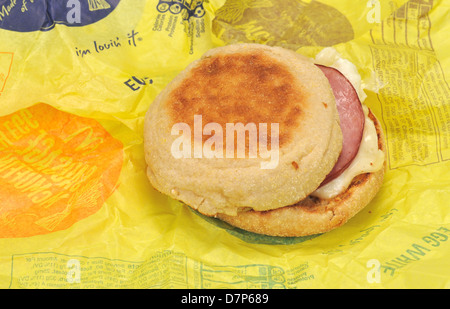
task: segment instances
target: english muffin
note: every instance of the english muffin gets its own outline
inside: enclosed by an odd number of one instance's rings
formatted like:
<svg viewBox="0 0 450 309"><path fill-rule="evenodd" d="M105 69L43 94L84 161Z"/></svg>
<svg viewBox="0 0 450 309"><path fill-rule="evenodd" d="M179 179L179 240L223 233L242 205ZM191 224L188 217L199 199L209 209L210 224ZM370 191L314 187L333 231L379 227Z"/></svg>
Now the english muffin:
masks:
<svg viewBox="0 0 450 309"><path fill-rule="evenodd" d="M155 189L183 203L205 215L216 217L243 229L263 234L283 236L299 236L322 232L336 227L349 219L370 201L381 185L385 170L379 166L384 163L383 142L381 127L373 114L365 107L366 114L351 83L337 70L315 64L313 60L287 49L250 43L218 47L210 50L179 73L158 95L147 110L144 126L144 146L148 178ZM375 137L380 146L364 142L364 136Z"/></svg>
<svg viewBox="0 0 450 309"><path fill-rule="evenodd" d="M212 49L200 58L192 63L161 91L147 112L144 131L146 160L148 165L147 174L153 186L159 191L185 203L205 215L214 216L220 213L236 215L241 209L268 210L292 204L302 199L319 186L335 163L342 147L342 137L334 96L327 79L311 60L286 49L256 44L239 44ZM227 143L229 124L254 125L258 132L257 156L250 156L250 128L246 133L245 145L237 143L238 137L232 142ZM203 152L211 135L202 134L208 124L219 124L222 129L222 151L214 157L206 157ZM172 130L183 123L191 132L182 131L183 136ZM269 151L263 152L261 135L265 135ZM237 155L236 150L245 146L245 158ZM278 136L272 136L274 124L278 125ZM174 156L174 146L179 144L178 152ZM195 116L203 121L194 125ZM227 152L234 147L234 151Z"/></svg>

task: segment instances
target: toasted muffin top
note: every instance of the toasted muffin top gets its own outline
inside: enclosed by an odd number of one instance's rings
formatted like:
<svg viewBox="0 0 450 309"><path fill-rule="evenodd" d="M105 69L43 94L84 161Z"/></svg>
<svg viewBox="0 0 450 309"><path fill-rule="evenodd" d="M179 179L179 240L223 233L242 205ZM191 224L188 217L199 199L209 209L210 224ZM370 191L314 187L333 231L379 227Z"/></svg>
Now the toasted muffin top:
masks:
<svg viewBox="0 0 450 309"><path fill-rule="evenodd" d="M186 67L162 90L151 104L145 119L144 142L148 179L157 190L185 203L204 214L213 216L221 213L234 215L241 209L268 210L294 204L316 189L333 167L342 149L342 135L334 96L327 78L314 64L312 60L287 49L257 44L235 44L212 49ZM230 124L236 128L237 124L244 125L246 157L237 157L236 151L239 133L228 130ZM211 146L212 136L215 151L222 145L221 156L207 157L200 152ZM257 156L250 157L249 147L256 136L257 140ZM173 150L183 148L183 156L174 157ZM227 156L229 147L234 147L234 156ZM256 133L252 135L250 128L256 128ZM261 141L266 143L264 153ZM192 149L185 149L186 145Z"/></svg>

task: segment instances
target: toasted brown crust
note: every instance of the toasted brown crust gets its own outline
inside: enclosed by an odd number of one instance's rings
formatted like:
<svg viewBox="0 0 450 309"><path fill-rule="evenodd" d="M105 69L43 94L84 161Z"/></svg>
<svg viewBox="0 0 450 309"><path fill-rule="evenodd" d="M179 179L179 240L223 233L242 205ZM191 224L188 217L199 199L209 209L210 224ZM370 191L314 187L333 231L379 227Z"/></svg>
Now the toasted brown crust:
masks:
<svg viewBox="0 0 450 309"><path fill-rule="evenodd" d="M202 115L204 124L209 123L218 123L224 129L227 123L280 123L279 146L281 147L290 140L291 135L298 127L298 123L304 115L302 105L306 98L306 91L298 84L292 82L295 78L285 63L277 62L274 58L262 53L256 53L252 51L230 54L221 54L204 58L198 65L191 70L189 78L185 79L171 94L166 103L174 124L182 122L189 124L193 129L193 114ZM270 147L271 136L269 130L267 138ZM210 136L204 135L203 142ZM263 104L268 101L271 104ZM248 152L248 141L246 147Z"/></svg>
<svg viewBox="0 0 450 309"><path fill-rule="evenodd" d="M245 230L261 234L276 236L303 236L323 233L339 227L364 208L374 197L382 185L385 171L385 164L384 168L374 173L367 173L355 177L347 190L339 195L331 199L321 199L310 196L294 205L267 211L254 211L252 210L240 213L236 216L222 215L218 215L218 218L232 225ZM369 116L374 122L377 132L379 149L385 151L384 138L380 123L370 111Z"/></svg>

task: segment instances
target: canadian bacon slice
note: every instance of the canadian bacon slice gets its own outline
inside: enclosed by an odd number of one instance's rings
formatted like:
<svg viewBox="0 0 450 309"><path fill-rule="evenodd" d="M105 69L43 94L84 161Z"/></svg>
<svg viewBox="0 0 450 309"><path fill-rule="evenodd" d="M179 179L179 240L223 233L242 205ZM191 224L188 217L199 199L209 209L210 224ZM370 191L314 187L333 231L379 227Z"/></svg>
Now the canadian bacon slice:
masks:
<svg viewBox="0 0 450 309"><path fill-rule="evenodd" d="M321 184L321 186L329 182L339 176L351 163L358 152L362 138L365 120L365 117L363 109L357 93L353 86L343 74L338 70L334 68L321 65L317 65L328 79L336 100L337 109L339 114L341 128L343 136L343 144L341 153L334 167Z"/></svg>

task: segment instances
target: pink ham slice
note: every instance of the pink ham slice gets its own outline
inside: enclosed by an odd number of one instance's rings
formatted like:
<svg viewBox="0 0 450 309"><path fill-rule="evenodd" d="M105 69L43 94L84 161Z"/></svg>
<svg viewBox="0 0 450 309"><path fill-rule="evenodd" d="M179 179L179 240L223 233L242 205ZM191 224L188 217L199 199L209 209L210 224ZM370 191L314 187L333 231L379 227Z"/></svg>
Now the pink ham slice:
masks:
<svg viewBox="0 0 450 309"><path fill-rule="evenodd" d="M341 153L334 167L322 183L321 186L329 182L337 177L349 166L356 155L359 149L364 129L365 117L360 100L354 88L344 75L336 69L327 66L317 65L328 79L335 97L340 120L340 124L343 136L343 145Z"/></svg>

